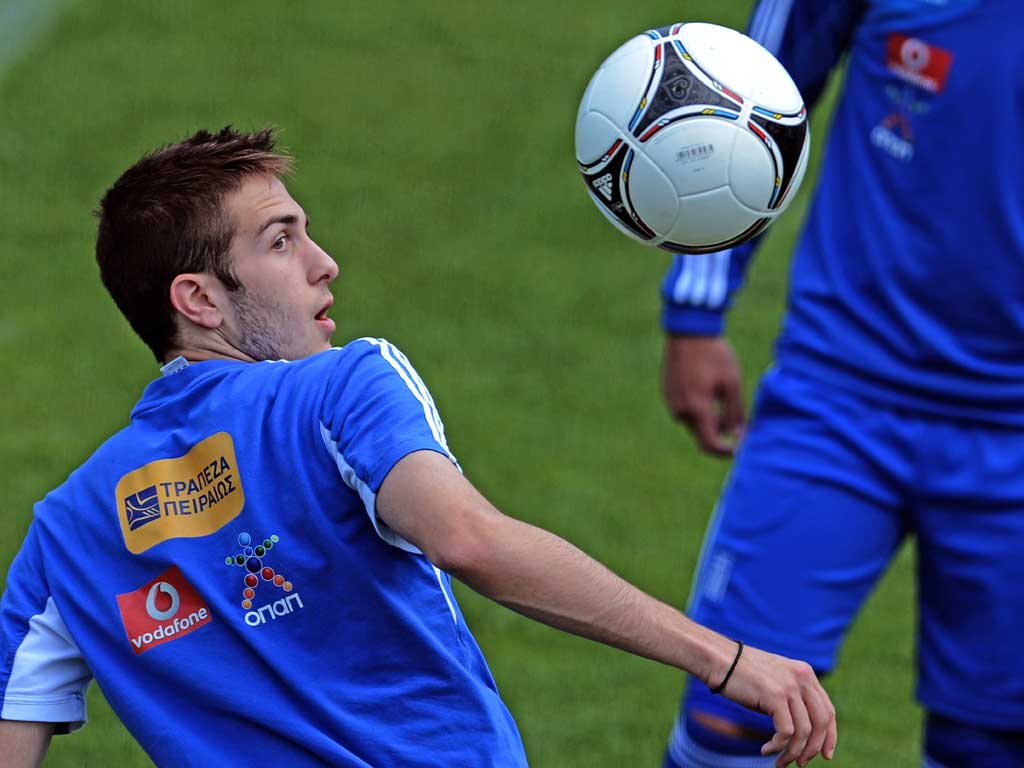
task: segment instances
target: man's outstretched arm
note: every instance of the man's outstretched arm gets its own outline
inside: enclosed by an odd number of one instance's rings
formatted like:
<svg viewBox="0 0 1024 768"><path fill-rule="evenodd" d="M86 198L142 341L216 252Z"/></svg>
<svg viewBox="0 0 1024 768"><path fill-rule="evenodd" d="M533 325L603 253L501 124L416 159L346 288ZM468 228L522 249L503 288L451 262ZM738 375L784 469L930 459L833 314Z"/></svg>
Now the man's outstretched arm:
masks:
<svg viewBox="0 0 1024 768"><path fill-rule="evenodd" d="M376 497L377 516L393 530L420 549L431 562L485 596L540 622L685 670L714 688L724 679L736 655L738 644L693 622L677 610L640 591L560 537L499 513L457 470L447 458L431 451L418 451L400 460L384 480ZM731 700L773 716L776 734L764 748L765 754L781 752L777 764L783 767L796 759L801 765L820 752L830 759L837 739L834 708L808 665L747 647L722 693Z"/></svg>
<svg viewBox="0 0 1024 768"><path fill-rule="evenodd" d="M41 765L48 748L54 727L54 723L30 722L0 720L0 764L10 768L35 768Z"/></svg>

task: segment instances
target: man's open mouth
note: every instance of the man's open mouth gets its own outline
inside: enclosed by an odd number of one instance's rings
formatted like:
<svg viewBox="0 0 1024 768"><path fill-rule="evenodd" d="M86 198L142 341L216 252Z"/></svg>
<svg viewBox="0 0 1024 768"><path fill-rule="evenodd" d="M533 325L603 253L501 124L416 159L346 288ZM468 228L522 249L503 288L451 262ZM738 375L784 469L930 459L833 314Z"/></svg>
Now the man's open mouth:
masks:
<svg viewBox="0 0 1024 768"><path fill-rule="evenodd" d="M314 316L316 321L317 320L319 321L328 319L327 314L333 304L333 299L326 303L318 313Z"/></svg>

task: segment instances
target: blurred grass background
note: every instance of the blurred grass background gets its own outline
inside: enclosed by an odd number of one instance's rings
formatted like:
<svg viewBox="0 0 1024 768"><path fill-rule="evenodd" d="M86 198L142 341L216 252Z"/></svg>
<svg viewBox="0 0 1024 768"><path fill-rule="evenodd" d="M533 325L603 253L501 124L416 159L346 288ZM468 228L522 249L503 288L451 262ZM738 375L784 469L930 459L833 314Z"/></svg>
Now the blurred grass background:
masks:
<svg viewBox="0 0 1024 768"><path fill-rule="evenodd" d="M669 256L632 243L612 229L588 200L574 166L572 140L577 100L598 62L631 34L678 20L701 20L745 28L748 0L551 3L347 1L145 2L122 0L0 0L0 339L2 508L0 512L0 575L5 573L30 520L31 505L127 420L129 410L157 368L104 293L93 260L93 209L106 187L143 152L203 127L279 125L281 142L299 158L291 190L312 217L314 236L342 265L336 292L337 343L365 334L387 336L405 350L430 385L467 474L502 510L562 534L637 584L674 605L684 604L705 525L729 464L702 456L663 410L658 392L660 346L658 285ZM659 766L683 681L680 672L544 628L460 589L459 597L537 766ZM841 734L836 766L916 766L921 717L912 702L913 554L904 551L857 623L829 686L839 711ZM743 362L748 397L766 365L783 306L788 254L813 184L813 167L803 191L762 247L727 331ZM138 766L150 764L93 686L86 730L54 741L47 766ZM814 118L815 147L823 147L828 101Z"/></svg>

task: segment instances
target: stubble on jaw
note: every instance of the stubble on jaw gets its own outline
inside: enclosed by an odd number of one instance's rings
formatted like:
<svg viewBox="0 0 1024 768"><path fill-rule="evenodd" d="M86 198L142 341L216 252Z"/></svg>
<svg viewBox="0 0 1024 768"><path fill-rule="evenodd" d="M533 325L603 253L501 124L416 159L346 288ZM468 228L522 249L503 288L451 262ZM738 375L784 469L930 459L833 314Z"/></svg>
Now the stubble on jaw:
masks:
<svg viewBox="0 0 1024 768"><path fill-rule="evenodd" d="M232 343L242 352L256 361L290 359L286 352L290 342L280 322L274 322L274 318L283 318L287 316L282 305L272 300L257 301L242 285L229 295L239 326L239 338Z"/></svg>

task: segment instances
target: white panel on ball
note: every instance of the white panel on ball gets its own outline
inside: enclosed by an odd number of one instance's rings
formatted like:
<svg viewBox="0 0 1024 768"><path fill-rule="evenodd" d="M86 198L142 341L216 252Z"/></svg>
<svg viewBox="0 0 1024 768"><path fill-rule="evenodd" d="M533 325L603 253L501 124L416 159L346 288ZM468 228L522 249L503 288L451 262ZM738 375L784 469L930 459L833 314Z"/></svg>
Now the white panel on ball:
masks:
<svg viewBox="0 0 1024 768"><path fill-rule="evenodd" d="M683 25L677 36L690 54L703 70L737 94L748 98L748 90L757 71L752 71L747 42L754 48L759 47L744 35L732 29L712 24L696 22Z"/></svg>
<svg viewBox="0 0 1024 768"><path fill-rule="evenodd" d="M644 93L654 61L654 52L650 40L645 36L635 36L607 59L592 79L581 103L580 115L589 110L603 114L621 128L625 129Z"/></svg>
<svg viewBox="0 0 1024 768"><path fill-rule="evenodd" d="M719 118L698 118L685 119L660 130L645 144L645 152L658 167L664 171L673 184L678 195L683 197L716 188L728 183L730 149L737 131L735 125Z"/></svg>
<svg viewBox="0 0 1024 768"><path fill-rule="evenodd" d="M803 108L803 99L788 73L767 51L760 49L762 63L757 64L761 69L762 76L756 78L750 91L749 98L762 107L782 113L797 113Z"/></svg>
<svg viewBox="0 0 1024 768"><path fill-rule="evenodd" d="M620 131L605 115L595 112L587 112L578 119L576 126L576 134L575 138L577 157L580 162L587 163L593 163L600 159L621 135Z"/></svg>
<svg viewBox="0 0 1024 768"><path fill-rule="evenodd" d="M729 187L722 187L717 189L682 199L676 224L667 235L668 240L690 246L708 246L727 241L744 231L762 216L742 205L732 193Z"/></svg>
<svg viewBox="0 0 1024 768"><path fill-rule="evenodd" d="M729 183L737 199L743 204L758 211L767 211L775 186L776 173L770 152L763 142L751 132L738 132L733 146L729 171Z"/></svg>
<svg viewBox="0 0 1024 768"><path fill-rule="evenodd" d="M636 153L629 171L628 184L630 196L634 209L643 221L658 235L666 234L675 223L678 215L679 199L674 187L667 177L648 158Z"/></svg>

